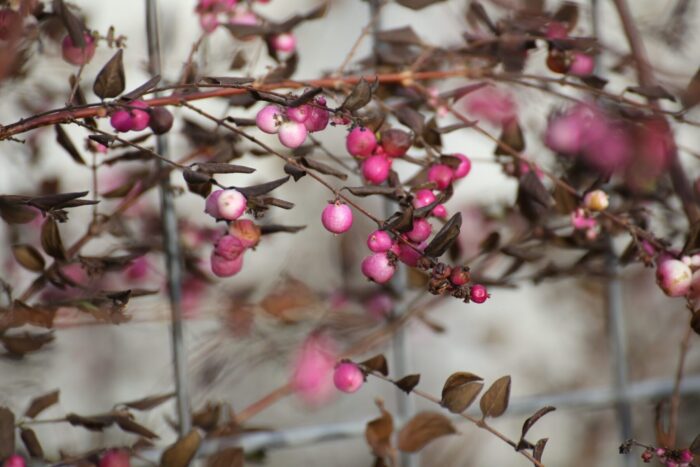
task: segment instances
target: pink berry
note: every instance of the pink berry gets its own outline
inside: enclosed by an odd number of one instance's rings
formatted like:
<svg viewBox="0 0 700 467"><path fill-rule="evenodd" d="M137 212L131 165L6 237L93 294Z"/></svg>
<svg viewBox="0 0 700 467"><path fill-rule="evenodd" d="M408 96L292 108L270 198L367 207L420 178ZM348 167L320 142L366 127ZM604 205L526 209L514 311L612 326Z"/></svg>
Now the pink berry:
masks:
<svg viewBox="0 0 700 467"><path fill-rule="evenodd" d="M461 266L455 266L452 270L450 276L450 282L454 285L459 287L464 285L470 282L470 274L468 269Z"/></svg>
<svg viewBox="0 0 700 467"><path fill-rule="evenodd" d="M247 206L247 201L244 195L235 189L226 189L218 196L217 203L218 211L220 218L228 220L236 220L244 213Z"/></svg>
<svg viewBox="0 0 700 467"><path fill-rule="evenodd" d="M292 121L288 121L282 123L279 127L278 139L285 146L292 149L300 147L304 142L308 132L304 124Z"/></svg>
<svg viewBox="0 0 700 467"><path fill-rule="evenodd" d="M141 109L148 109L148 106L145 102L136 100L138 101L132 101L128 106L133 107L130 111L132 118L132 131L139 131L143 130L148 126L150 119L150 114L145 110L138 110Z"/></svg>
<svg viewBox="0 0 700 467"><path fill-rule="evenodd" d="M388 232L381 230L376 230L370 234L367 240L367 245L370 250L376 253L385 252L390 250L393 244L392 238Z"/></svg>
<svg viewBox="0 0 700 467"><path fill-rule="evenodd" d="M394 299L388 293L382 292L380 293L376 293L370 297L365 304L365 308L372 317L378 320L383 320L387 318L394 309L395 307Z"/></svg>
<svg viewBox="0 0 700 467"><path fill-rule="evenodd" d="M328 125L330 118L330 112L324 108L320 108L315 106L310 106L310 113L308 118L304 123L310 133L324 130ZM315 104L321 106L326 106L326 99L322 96L320 96L315 99Z"/></svg>
<svg viewBox="0 0 700 467"><path fill-rule="evenodd" d="M133 120L131 115L128 111L124 110L118 110L113 113L110 119L110 123L114 129L118 132L127 132L133 129Z"/></svg>
<svg viewBox="0 0 700 467"><path fill-rule="evenodd" d="M329 231L335 234L343 233L351 228L353 221L353 214L351 208L346 204L337 201L328 203L324 209L321 218L323 226Z"/></svg>
<svg viewBox="0 0 700 467"><path fill-rule="evenodd" d="M332 374L338 351L335 342L325 335L317 334L312 334L303 343L295 361L291 383L296 392L307 402L315 404L325 401L332 393L333 387Z"/></svg>
<svg viewBox="0 0 700 467"><path fill-rule="evenodd" d="M17 454L13 454L8 457L3 463L3 467L25 467L26 463L23 457Z"/></svg>
<svg viewBox="0 0 700 467"><path fill-rule="evenodd" d="M308 105L300 105L302 106L287 109L287 116L289 119L298 123L303 123L307 121L310 116L311 111L311 107Z"/></svg>
<svg viewBox="0 0 700 467"><path fill-rule="evenodd" d="M472 165L471 161L466 155L459 153L455 153L451 155L458 158L459 158L460 162L457 168L454 170L453 175L455 179L464 178L470 173Z"/></svg>
<svg viewBox="0 0 700 467"><path fill-rule="evenodd" d="M296 37L291 33L284 33L273 36L271 40L271 44L274 50L279 53L281 52L288 53L294 52L296 48Z"/></svg>
<svg viewBox="0 0 700 467"><path fill-rule="evenodd" d="M570 115L566 115L555 118L549 122L545 138L546 145L553 150L565 154L576 154L583 148L585 137L584 137L586 123L577 115L574 114Z"/></svg>
<svg viewBox="0 0 700 467"><path fill-rule="evenodd" d="M218 202L219 198L224 191L225 190L217 190L210 193L206 199L205 204L205 211L203 211L216 219L221 219L222 217L219 211Z"/></svg>
<svg viewBox="0 0 700 467"><path fill-rule="evenodd" d="M130 457L128 452L121 450L114 449L108 451L100 458L99 467L130 467Z"/></svg>
<svg viewBox="0 0 700 467"><path fill-rule="evenodd" d="M564 39L568 37L568 30L564 24L557 21L553 21L548 24L545 35L549 39Z"/></svg>
<svg viewBox="0 0 700 467"><path fill-rule="evenodd" d="M248 11L241 11L237 10L231 18L230 17L229 23L233 25L244 25L253 26L258 24L258 19L256 15L252 12Z"/></svg>
<svg viewBox="0 0 700 467"><path fill-rule="evenodd" d="M219 277L229 277L235 275L242 269L243 263L243 255L242 254L233 259L229 259L216 253L216 250L211 253L211 269L214 274Z"/></svg>
<svg viewBox="0 0 700 467"><path fill-rule="evenodd" d="M335 369L333 377L334 383L337 389L346 393L354 393L361 387L364 382L364 376L362 372L356 364L349 362L342 362Z"/></svg>
<svg viewBox="0 0 700 467"><path fill-rule="evenodd" d="M200 15L199 20L200 26L205 33L212 33L219 25L219 21L218 17L216 13L204 13Z"/></svg>
<svg viewBox="0 0 700 467"><path fill-rule="evenodd" d="M485 286L478 284L476 284L470 287L470 300L475 303L479 304L483 303L490 297Z"/></svg>
<svg viewBox="0 0 700 467"><path fill-rule="evenodd" d="M578 76L588 76L592 74L595 68L595 62L594 58L590 55L582 53L576 52L573 55L572 61L569 68L569 73Z"/></svg>
<svg viewBox="0 0 700 467"><path fill-rule="evenodd" d="M680 453L679 457L679 461L682 463L689 463L693 461L694 460L694 456L692 452L688 449L685 449Z"/></svg>
<svg viewBox="0 0 700 467"><path fill-rule="evenodd" d="M261 236L261 230L252 220L246 219L238 219L230 223L228 230L229 234L239 239L245 248L254 248L259 243Z"/></svg>
<svg viewBox="0 0 700 467"><path fill-rule="evenodd" d="M270 134L278 133L279 127L283 120L283 112L281 108L275 105L268 105L259 111L256 117L256 124L259 129L264 132Z"/></svg>
<svg viewBox="0 0 700 467"><path fill-rule="evenodd" d="M346 141L346 148L351 155L361 158L369 157L373 152L377 145L376 135L371 131L363 127L356 127L349 132Z"/></svg>
<svg viewBox="0 0 700 467"><path fill-rule="evenodd" d="M381 155L375 155L369 157L362 162L362 166L361 168L363 176L369 183L377 185L384 183L388 179L392 165L390 159Z"/></svg>
<svg viewBox="0 0 700 467"><path fill-rule="evenodd" d="M447 188L453 180L454 174L451 168L444 164L436 164L431 166L428 172L428 180L435 183L438 190L443 190Z"/></svg>
<svg viewBox="0 0 700 467"><path fill-rule="evenodd" d="M125 271L125 276L131 281L143 280L147 276L150 269L150 264L146 256L140 256L132 261Z"/></svg>
<svg viewBox="0 0 700 467"><path fill-rule="evenodd" d="M412 138L410 134L402 130L396 129L389 129L381 133L381 146L388 157L400 157L406 154L406 153L412 144Z"/></svg>
<svg viewBox="0 0 700 467"><path fill-rule="evenodd" d="M214 251L216 255L220 256L228 260L234 260L240 256L246 249L240 239L231 235L224 235L216 242Z"/></svg>
<svg viewBox="0 0 700 467"><path fill-rule="evenodd" d="M432 232L432 224L424 218L417 218L413 220L413 229L406 234L409 239L415 243L419 243L425 240L429 237Z"/></svg>
<svg viewBox="0 0 700 467"><path fill-rule="evenodd" d="M443 219L447 218L448 215L447 210L443 204L439 204L432 210L431 214L435 216L436 217Z"/></svg>
<svg viewBox="0 0 700 467"><path fill-rule="evenodd" d="M419 208L430 205L432 203L436 200L436 197L431 190L425 189L421 189L416 192L414 196L413 202L414 208Z"/></svg>
<svg viewBox="0 0 700 467"><path fill-rule="evenodd" d="M411 245L401 242L398 246L399 252L398 257L400 261L407 265L411 267L416 267L422 255L421 253L425 245Z"/></svg>
<svg viewBox="0 0 700 467"><path fill-rule="evenodd" d="M657 267L656 276L657 282L667 296L676 297L686 295L690 289L692 278L692 273L690 268L681 261L674 259L665 259L660 262Z"/></svg>
<svg viewBox="0 0 700 467"><path fill-rule="evenodd" d="M379 284L383 284L389 281L395 273L395 267L389 259L386 252L382 253L376 253L367 257L362 261L361 268L363 274L371 280Z"/></svg>
<svg viewBox="0 0 700 467"><path fill-rule="evenodd" d="M70 35L66 35L62 42L62 55L64 60L74 65L83 65L89 62L95 54L96 46L94 38L85 31L83 34L85 44L84 48L75 45Z"/></svg>

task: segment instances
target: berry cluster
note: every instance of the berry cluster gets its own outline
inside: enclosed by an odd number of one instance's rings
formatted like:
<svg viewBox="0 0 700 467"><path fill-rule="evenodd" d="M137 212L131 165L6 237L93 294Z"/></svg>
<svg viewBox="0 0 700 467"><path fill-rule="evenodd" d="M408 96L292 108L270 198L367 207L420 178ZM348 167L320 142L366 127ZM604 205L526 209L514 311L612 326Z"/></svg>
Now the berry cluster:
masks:
<svg viewBox="0 0 700 467"><path fill-rule="evenodd" d="M259 111L256 117L256 124L261 131L270 134L277 134L281 144L292 149L300 147L305 141L308 133L321 131L329 124L330 114L326 107L326 99L322 96L318 96L309 104L304 104L297 107L286 108L276 105L268 105Z"/></svg>
<svg viewBox="0 0 700 467"><path fill-rule="evenodd" d="M653 449L649 448L644 451L641 456L643 462L650 463L653 459L655 457L667 467L689 467L694 459L694 455L689 449L677 450L673 450L662 448Z"/></svg>
<svg viewBox="0 0 700 467"><path fill-rule="evenodd" d="M171 112L163 107L150 108L145 102L138 100L133 100L125 104L120 108L112 113L110 119L110 123L117 132L141 131L149 127L156 134L162 134L166 133L171 129L173 122L173 116Z"/></svg>
<svg viewBox="0 0 700 467"><path fill-rule="evenodd" d="M594 190L587 193L584 197L583 202L583 206L574 210L571 214L571 225L575 230L584 232L587 239L591 240L595 240L599 233L599 227L598 220L593 214L606 210L609 205L609 197L603 190Z"/></svg>
<svg viewBox="0 0 700 467"><path fill-rule="evenodd" d="M553 21L547 25L545 32L546 38L550 40L549 50L546 62L549 69L555 73L568 74L581 77L591 76L595 69L595 60L593 56L587 53L575 50L568 50L563 47L559 47L557 40L569 39L569 28L561 22Z"/></svg>

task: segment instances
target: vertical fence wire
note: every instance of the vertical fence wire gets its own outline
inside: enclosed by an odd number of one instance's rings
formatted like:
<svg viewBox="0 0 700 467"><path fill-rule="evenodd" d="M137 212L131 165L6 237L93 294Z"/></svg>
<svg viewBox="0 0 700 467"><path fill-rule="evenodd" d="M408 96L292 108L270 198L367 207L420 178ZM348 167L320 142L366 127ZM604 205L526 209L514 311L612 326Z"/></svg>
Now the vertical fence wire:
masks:
<svg viewBox="0 0 700 467"><path fill-rule="evenodd" d="M160 174L160 200L163 246L165 256L168 296L171 309L171 337L173 366L175 383L179 433L182 437L191 430L191 420L189 398L186 373L186 351L184 343L183 324L181 308L182 284L182 265L179 244L177 221L174 205L173 195L170 183L170 172L161 160L156 160L157 168ZM161 75L161 63L160 46L157 14L158 14L157 0L146 0L146 22L149 62L149 71L152 76ZM164 157L168 157L168 144L166 135L158 135L156 139L157 152Z"/></svg>

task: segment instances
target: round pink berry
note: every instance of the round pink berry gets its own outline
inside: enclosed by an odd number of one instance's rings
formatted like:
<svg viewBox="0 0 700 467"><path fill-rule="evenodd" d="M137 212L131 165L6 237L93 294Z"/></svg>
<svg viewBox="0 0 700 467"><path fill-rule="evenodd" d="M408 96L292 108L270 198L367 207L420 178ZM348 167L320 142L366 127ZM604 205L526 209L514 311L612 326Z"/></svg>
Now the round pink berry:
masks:
<svg viewBox="0 0 700 467"><path fill-rule="evenodd" d="M315 106L310 106L310 115L304 123L310 133L324 130L328 125L330 118L330 112L324 108L320 108ZM319 96L315 100L316 105L325 107L326 101L323 96Z"/></svg>
<svg viewBox="0 0 700 467"><path fill-rule="evenodd" d="M17 454L13 454L8 457L3 463L3 467L25 467L26 463L23 457Z"/></svg>
<svg viewBox="0 0 700 467"><path fill-rule="evenodd" d="M400 157L406 154L406 153L412 144L412 138L410 134L402 130L396 129L389 129L381 133L381 146L388 157Z"/></svg>
<svg viewBox="0 0 700 467"><path fill-rule="evenodd" d="M247 201L244 195L235 189L227 189L225 190L221 190L222 192L217 199L217 205L220 218L227 220L236 220L244 213L247 206Z"/></svg>
<svg viewBox="0 0 700 467"><path fill-rule="evenodd" d="M75 45L70 35L66 35L62 42L62 55L64 60L74 65L83 65L89 62L95 54L96 46L94 38L85 31L83 34L85 44L84 48Z"/></svg>
<svg viewBox="0 0 700 467"><path fill-rule="evenodd" d="M459 158L460 162L457 168L454 170L453 175L455 179L464 178L470 173L472 165L471 161L466 155L459 153L455 153L451 155L458 158Z"/></svg>
<svg viewBox="0 0 700 467"><path fill-rule="evenodd" d="M287 116L289 119L298 123L305 123L310 116L311 112L311 107L308 105L302 105L297 107L291 107L287 109Z"/></svg>
<svg viewBox="0 0 700 467"><path fill-rule="evenodd" d="M118 110L113 113L110 119L110 123L114 129L118 132L127 132L133 129L133 120L131 115L128 111L124 110Z"/></svg>
<svg viewBox="0 0 700 467"><path fill-rule="evenodd" d="M205 213L211 216L216 219L221 219L222 217L219 211L218 202L219 198L224 191L225 190L217 190L210 193L206 199L205 204Z"/></svg>
<svg viewBox="0 0 700 467"><path fill-rule="evenodd" d="M362 173L365 180L372 184L378 185L383 183L388 179L392 165L390 159L381 155L373 155L364 160L361 167Z"/></svg>
<svg viewBox="0 0 700 467"><path fill-rule="evenodd" d="M271 40L271 44L274 50L279 53L281 52L288 53L294 52L296 48L296 38L293 34L289 33L284 33L273 36Z"/></svg>
<svg viewBox="0 0 700 467"><path fill-rule="evenodd" d="M267 105L259 111L256 117L256 126L262 131L269 134L276 134L279 130L279 126L282 122L283 112L281 108L275 105Z"/></svg>
<svg viewBox="0 0 700 467"><path fill-rule="evenodd" d="M432 224L424 218L417 218L413 220L413 229L406 234L408 238L412 241L416 243L422 242L428 238L432 232Z"/></svg>
<svg viewBox="0 0 700 467"><path fill-rule="evenodd" d="M363 127L356 127L350 131L346 139L346 148L351 155L361 158L369 157L373 152L377 145L376 135L371 131Z"/></svg>
<svg viewBox="0 0 700 467"><path fill-rule="evenodd" d="M410 245L402 242L398 246L399 253L397 255L400 261L407 265L411 267L416 267L422 255L421 253L424 247L424 244L418 246L414 245Z"/></svg>
<svg viewBox="0 0 700 467"><path fill-rule="evenodd" d="M666 295L673 297L684 296L689 292L692 279L692 271L686 264L676 259L665 259L660 262L657 267L656 276L657 282Z"/></svg>
<svg viewBox="0 0 700 467"><path fill-rule="evenodd" d="M389 251L394 243L390 234L383 230L376 230L369 235L367 241L367 245L369 249L373 252L377 253Z"/></svg>
<svg viewBox="0 0 700 467"><path fill-rule="evenodd" d="M568 37L568 30L564 24L558 21L553 21L548 24L546 31L546 37L549 39L564 39Z"/></svg>
<svg viewBox="0 0 700 467"><path fill-rule="evenodd" d="M436 217L443 219L447 218L448 215L447 210L443 204L439 204L432 210L431 214L435 216Z"/></svg>
<svg viewBox="0 0 700 467"><path fill-rule="evenodd" d="M363 274L371 280L379 284L383 284L389 281L395 273L395 267L389 259L386 252L381 253L376 253L367 257L362 261L361 268Z"/></svg>
<svg viewBox="0 0 700 467"><path fill-rule="evenodd" d="M485 286L478 284L476 284L470 287L470 300L475 303L479 304L483 303L488 299L490 295L489 295Z"/></svg>
<svg viewBox="0 0 700 467"><path fill-rule="evenodd" d="M679 461L682 463L689 463L693 461L694 459L694 454L689 449L686 449L682 450L679 456Z"/></svg>
<svg viewBox="0 0 700 467"><path fill-rule="evenodd" d="M354 393L361 387L364 382L364 376L362 372L356 364L349 362L343 362L336 367L334 372L333 379L336 388L341 391L347 393Z"/></svg>
<svg viewBox="0 0 700 467"><path fill-rule="evenodd" d="M231 235L224 235L216 242L214 251L216 255L220 256L228 260L234 260L240 256L244 252L246 248L240 239Z"/></svg>
<svg viewBox="0 0 700 467"><path fill-rule="evenodd" d="M211 269L214 274L219 277L229 277L235 275L242 269L243 263L243 255L242 254L233 259L229 259L216 253L215 249L211 255Z"/></svg>
<svg viewBox="0 0 700 467"><path fill-rule="evenodd" d="M324 227L329 231L335 234L343 233L351 228L353 221L353 214L351 208L346 204L337 201L335 202L329 202L322 212L321 220Z"/></svg>
<svg viewBox="0 0 700 467"><path fill-rule="evenodd" d="M317 404L326 400L332 393L333 389L332 374L338 351L337 344L326 335L318 334L312 334L303 343L294 363L291 383L296 392L308 403Z"/></svg>
<svg viewBox="0 0 700 467"><path fill-rule="evenodd" d="M595 68L595 62L594 58L590 55L582 53L574 52L572 60L569 69L569 73L578 76L588 76L592 74Z"/></svg>
<svg viewBox="0 0 700 467"><path fill-rule="evenodd" d="M428 180L435 183L437 187L437 189L442 190L446 189L452 181L454 176L454 173L450 167L444 164L436 164L431 166L428 172Z"/></svg>
<svg viewBox="0 0 700 467"><path fill-rule="evenodd" d="M415 208L419 208L430 205L432 203L436 200L436 197L431 190L425 189L420 189L414 194L413 204Z"/></svg>
<svg viewBox="0 0 700 467"><path fill-rule="evenodd" d="M150 264L146 256L140 256L132 261L125 271L125 276L131 281L143 280L147 276L150 269Z"/></svg>
<svg viewBox="0 0 700 467"><path fill-rule="evenodd" d="M462 266L455 266L452 270L450 276L450 282L454 285L459 287L467 284L470 280L470 274L468 269Z"/></svg>
<svg viewBox="0 0 700 467"><path fill-rule="evenodd" d="M278 136L280 143L289 148L294 149L300 147L305 141L308 131L304 124L292 121L285 121L279 127L279 131Z"/></svg>
<svg viewBox="0 0 700 467"><path fill-rule="evenodd" d="M200 26L204 32L208 34L214 31L218 27L219 23L217 14L213 13L204 13L200 15L199 20Z"/></svg>
<svg viewBox="0 0 700 467"><path fill-rule="evenodd" d="M132 131L139 131L143 130L148 126L150 119L150 114L145 110L139 110L142 109L147 109L148 105L142 101L134 101L130 103L129 102L129 106L134 108L130 110L132 118Z"/></svg>
<svg viewBox="0 0 700 467"><path fill-rule="evenodd" d="M232 17L230 18L229 23L233 25L246 25L253 26L258 24L258 18L253 12L240 10L237 9Z"/></svg>
<svg viewBox="0 0 700 467"><path fill-rule="evenodd" d="M121 450L114 449L108 451L100 458L99 467L130 467L130 457L128 452Z"/></svg>
<svg viewBox="0 0 700 467"><path fill-rule="evenodd" d="M584 137L586 124L578 114L571 114L558 117L550 120L545 137L545 144L554 151L565 154L576 154L584 147Z"/></svg>

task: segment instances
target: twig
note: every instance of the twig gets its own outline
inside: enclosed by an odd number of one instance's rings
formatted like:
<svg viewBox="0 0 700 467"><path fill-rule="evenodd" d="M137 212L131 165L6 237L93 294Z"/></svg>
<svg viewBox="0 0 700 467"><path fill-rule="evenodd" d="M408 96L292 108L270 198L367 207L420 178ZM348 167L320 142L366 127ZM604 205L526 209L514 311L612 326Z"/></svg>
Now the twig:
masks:
<svg viewBox="0 0 700 467"><path fill-rule="evenodd" d="M686 358L690 347L690 340L694 330L688 325L686 328L685 333L680 345L680 352L674 382L673 390L670 401L670 410L669 421L668 438L670 445L669 447L674 447L676 443L680 403L680 388L683 377Z"/></svg>

